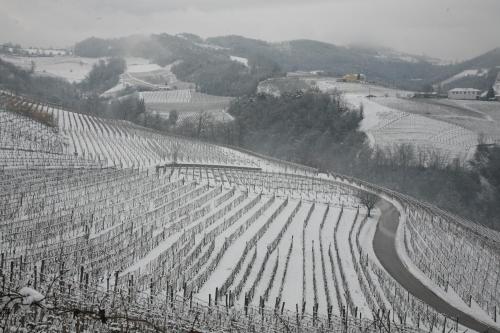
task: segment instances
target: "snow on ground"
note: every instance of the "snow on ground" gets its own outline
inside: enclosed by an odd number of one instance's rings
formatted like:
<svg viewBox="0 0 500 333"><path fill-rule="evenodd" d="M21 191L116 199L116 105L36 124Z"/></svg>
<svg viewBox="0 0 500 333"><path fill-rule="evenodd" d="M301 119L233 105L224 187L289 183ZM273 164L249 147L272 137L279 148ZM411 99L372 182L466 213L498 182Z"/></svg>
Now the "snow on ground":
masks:
<svg viewBox="0 0 500 333"><path fill-rule="evenodd" d="M395 206L400 212L400 222L396 234L395 242L396 246L396 250L401 261L405 265L406 269L437 295L450 304L460 310L493 327L500 328L500 324L493 321L479 306L475 305L470 309L459 296L449 287L447 293L425 275L411 260L406 252L404 244L404 236L406 220L403 207L398 201L383 194L382 198ZM375 210L370 218L363 228L360 234L360 244L365 252L368 253L369 257L382 268L381 264L378 260L373 249L373 238L375 234L380 213L379 211ZM325 175L323 177L327 179L332 178ZM346 182L348 184L358 187L352 183Z"/></svg>
<svg viewBox="0 0 500 333"><path fill-rule="evenodd" d="M75 154L79 156L92 157L92 159L101 161L105 165L109 166L136 167L148 167L164 163L172 157L173 142L178 141L185 150L178 157L178 162L193 163L199 162L213 164L223 163L235 165L240 165L240 160L248 157L252 167L263 160L248 155L228 148L219 147L214 151L205 149L207 146L171 138L146 131L137 126L125 121L110 121L86 115L78 114L63 110L51 109L50 113L58 113L58 122L60 130L67 140L68 145L64 149L69 154Z"/></svg>
<svg viewBox="0 0 500 333"><path fill-rule="evenodd" d="M32 47L28 48L25 48L21 50L28 53L31 55L37 55L54 56L58 56L67 55L69 51L62 49L47 49Z"/></svg>
<svg viewBox="0 0 500 333"><path fill-rule="evenodd" d="M200 114L204 113L216 121L224 122L232 120L234 118L226 112L232 99L231 97L219 96L211 95L198 92L191 89L178 89L180 90L160 91L150 91L140 92L140 97L144 100L147 110L151 112L156 113L166 118L168 117L170 112L174 110L179 114L178 123L184 120L188 120L192 119L197 120Z"/></svg>
<svg viewBox="0 0 500 333"><path fill-rule="evenodd" d="M162 70L160 69L164 68L156 64L141 64L139 65L134 65L127 68L127 72L132 73L152 72L153 71Z"/></svg>
<svg viewBox="0 0 500 333"><path fill-rule="evenodd" d="M293 245L283 286L283 293L280 301L285 303L285 309L294 312L296 308L296 304L300 306L302 296L300 290L302 290L302 259L301 236L304 221L310 208L310 204L303 203L283 237L279 245L280 264L277 271L274 285L270 293L269 299L272 304L279 295L279 291L284 272L285 264L289 248L293 236ZM289 292L291 290L296 292Z"/></svg>
<svg viewBox="0 0 500 333"><path fill-rule="evenodd" d="M147 264L151 262L159 256L164 252L168 250L172 245L174 243L182 236L182 232L177 232L167 237L161 242L155 248L150 251L143 257L132 265L128 267L122 272L120 272L120 276L126 276L128 273L136 271L136 270L143 271ZM193 228L202 223L205 219L201 218L192 223L189 227L189 229ZM217 222L221 223L224 221L219 221Z"/></svg>
<svg viewBox="0 0 500 333"><path fill-rule="evenodd" d="M230 59L233 61L238 62L242 64L247 67L249 67L248 63L248 59L246 58L235 56L230 56Z"/></svg>
<svg viewBox="0 0 500 333"><path fill-rule="evenodd" d="M44 297L41 293L34 289L29 287L22 287L19 291L18 293L22 296L23 296L22 300L22 304L25 305L30 305L34 303L39 302L44 299Z"/></svg>
<svg viewBox="0 0 500 333"><path fill-rule="evenodd" d="M293 249L285 279L283 300L286 309L294 311L296 304L302 304L302 277L305 272L306 288L305 292L306 312L311 313L315 298L313 283L315 278L317 289L317 298L320 315L326 315L327 301L324 285L328 285L334 315L340 313L327 249L332 245L332 253L336 255L333 244L338 244L342 269L346 276L346 283L354 302L365 318L370 316L371 312L362 293L354 266L350 245L354 243L354 239L349 239L349 232L354 221L355 210L346 208L340 221L338 233L334 236L334 230L340 208L330 206L323 231L319 229L326 208L326 204L317 204L308 223L304 240L305 252L305 270L302 269L302 226L312 204L304 202L266 264L262 278L256 288L253 304L257 303L259 296L263 295L269 283L274 263L279 258L278 268L267 304L268 308L273 306L278 295L288 250L293 237ZM228 249L216 268L199 292L199 296L205 300L225 281L239 259L247 243L283 201L283 197L276 200ZM76 151L81 154L85 151L91 154L98 154L99 146L86 133L91 132L94 136L98 131L93 122L95 118L84 115L61 111L59 121L63 131L74 137ZM363 129L367 131L382 129L401 120L400 118L411 119L409 114L378 104L375 99L369 99L361 95L346 94L346 100L355 105L362 102L369 114L362 125ZM288 205L278 216L257 244L257 257L243 291L247 291L253 283L263 260L268 246L280 232L290 214L299 202L295 199L290 199ZM200 270L200 274L210 264L224 244L225 239L269 200L269 196L263 196L260 202L241 217L233 224L216 237L216 245L212 255ZM135 270L141 270L177 240L181 232L167 238L120 274L124 275ZM360 239L362 250L378 263L372 247L372 242L380 212L375 211L373 217L363 224ZM458 307L464 306L478 317L490 323L491 319L475 304L470 310L450 288L442 297ZM200 234L208 232L225 222L226 218L257 196L253 193L224 217L219 219ZM230 289L240 280L253 252L251 249L241 269ZM336 277L339 282L340 297L345 305L345 291L338 271L341 267L334 267L337 272ZM323 281L323 274L321 262L320 241L322 239L327 281ZM188 228L197 226L205 218L201 218L192 222ZM37 295L28 289L26 296L36 300ZM125 127L109 126L115 131L123 131ZM236 303L241 306L244 292ZM121 142L120 138L107 137L111 140ZM137 135L124 131L127 137ZM430 288L437 287L430 282ZM106 122L102 122L99 126L105 126ZM338 263L335 257L334 266ZM328 177L324 173L320 177ZM426 276L419 276L425 280ZM131 162L133 157L128 156ZM196 240L201 241L197 235ZM358 252L354 249L356 257ZM209 202L206 206L213 204Z"/></svg>
<svg viewBox="0 0 500 333"><path fill-rule="evenodd" d="M429 117L443 118L454 117L464 118L468 120L478 120L491 121L491 119L487 113L480 110L480 108L468 104L475 103L479 106L487 104L495 105L496 103L477 101L469 101L445 99L437 99L415 98L411 99L405 98L399 98L389 97L387 98L377 98L376 102L382 105L405 112L413 113Z"/></svg>
<svg viewBox="0 0 500 333"><path fill-rule="evenodd" d="M10 62L17 66L21 67L25 69L30 69L32 62L35 64L35 73L38 75L45 75L59 77L66 79L71 82L78 82L82 81L92 68L92 66L100 60L99 58L87 58L72 56L35 57L25 57L1 55L2 60Z"/></svg>
<svg viewBox="0 0 500 333"><path fill-rule="evenodd" d="M400 220L396 234L395 241L397 253L401 261L407 270L424 285L442 299L461 311L490 326L500 329L500 323L496 323L478 306L469 307L449 286L448 288L448 292L446 292L420 270L409 257L404 246L404 236L406 220L403 207L395 200L387 197L383 198L392 203L400 212Z"/></svg>
<svg viewBox="0 0 500 333"><path fill-rule="evenodd" d="M433 124L440 122L450 123L467 131L462 131L463 137L469 136L470 140L468 145L475 145L477 142L477 136L482 135L486 143L500 142L500 103L494 102L439 99L423 99L418 98L412 99L396 98L390 97L373 99L376 103L399 111L416 115L426 118L434 120Z"/></svg>
<svg viewBox="0 0 500 333"><path fill-rule="evenodd" d="M280 260L282 260L282 254L278 252L277 248L270 256L266 264L265 268L263 272L262 277L256 288L254 300L254 304L258 304L258 300L259 296L265 297L264 296L267 288L272 276L272 272L276 263L278 257L278 267L284 267L284 262ZM268 307L273 307L277 299L269 297L266 303ZM279 283L277 276L277 272L273 281L273 288ZM279 243L285 243L285 238Z"/></svg>
<svg viewBox="0 0 500 333"><path fill-rule="evenodd" d="M299 310L302 303L302 229L308 212L311 205L303 202L302 206L295 217L287 232L286 241L282 242L280 249L280 255L286 257L288 249L292 237L293 235L293 246L285 281L283 288L282 302L285 302L285 308L291 311L295 311L295 304L298 304ZM282 278L282 275L278 273L278 277ZM283 251L283 244L286 249ZM291 289L294 292L290 292Z"/></svg>
<svg viewBox="0 0 500 333"><path fill-rule="evenodd" d="M352 106L356 108L363 107L364 114L364 118L361 123L360 129L366 132L367 131L378 129L382 127L390 122L402 117L406 115L403 112L387 107L381 105L375 102L368 98L361 96L353 94L345 94L344 99Z"/></svg>
<svg viewBox="0 0 500 333"><path fill-rule="evenodd" d="M290 201L287 206L276 218L271 224L268 229L256 244L257 252L257 257L251 270L243 289L243 292L240 296L239 303L244 304L244 293L248 292L256 279L260 268L264 260L268 245L273 241L278 234L285 223L286 219L293 208ZM258 304L259 296L262 296L266 287L264 282L264 274L263 277L260 281L255 290L255 293L252 302L254 304ZM268 212L272 212L283 202L283 198L277 198L275 202ZM273 265L273 262L270 258L267 262L266 267ZM267 217L263 219L267 219Z"/></svg>
<svg viewBox="0 0 500 333"><path fill-rule="evenodd" d="M325 292L321 261L321 256L319 240L320 234L320 226L326 209L326 205L319 205L317 204L311 216L311 219L308 224L306 236L306 259L306 274L308 274L307 281L311 283L307 284L312 288L314 287L313 274L316 282L317 294L318 312L325 315L327 314L327 301ZM311 310L314 303L314 295L313 291L307 295L307 302L309 306L305 308ZM314 263L315 269L312 268L313 258L312 260L313 254L312 250L314 247ZM308 262L311 266L308 268Z"/></svg>
<svg viewBox="0 0 500 333"><path fill-rule="evenodd" d="M214 44L204 43L193 43L196 45L203 48L217 50L228 50L228 48L222 47Z"/></svg>
<svg viewBox="0 0 500 333"><path fill-rule="evenodd" d="M125 59L127 66L127 72L133 73L144 72L149 72L159 70L163 68L160 65L152 63L147 59L138 57L127 57Z"/></svg>
<svg viewBox="0 0 500 333"><path fill-rule="evenodd" d="M369 258L373 261L379 263L377 258L373 249L373 240L376 230L379 218L380 218L380 211L377 207L376 209L372 210L372 217L368 218L365 223L361 227L359 238L359 243L363 251L363 253L368 254Z"/></svg>
<svg viewBox="0 0 500 333"><path fill-rule="evenodd" d="M154 63L147 59L138 57L126 57L127 69L120 77L120 80L118 84L101 95L104 97L114 97L118 93L128 87L136 87L140 89L157 90L166 90L189 89L193 88L193 84L186 82L179 81L172 71L172 67L179 63L181 61L177 61L163 67Z"/></svg>
<svg viewBox="0 0 500 333"><path fill-rule="evenodd" d="M491 119L492 114L500 112L500 102L490 101L465 100L441 100L441 102L453 104L456 104L460 106L471 110L480 114L487 119Z"/></svg>
<svg viewBox="0 0 500 333"><path fill-rule="evenodd" d="M115 96L119 93L127 88L127 87L128 86L121 82L118 83L118 84L101 94L101 97L108 98L106 97L111 97Z"/></svg>
<svg viewBox="0 0 500 333"><path fill-rule="evenodd" d="M365 222L360 226L361 230L359 234L359 244L361 247L363 255L367 255L371 262L373 262L378 265L379 268L383 269L383 267L379 261L374 251L373 246L373 241L381 213L379 209L375 208L376 209L372 210L371 217L367 218ZM392 310L392 306L386 297L380 285L377 277L368 266L368 273L370 274L372 282L375 284L378 294L381 298L385 305L385 308Z"/></svg>
<svg viewBox="0 0 500 333"><path fill-rule="evenodd" d="M361 289L354 266L353 258L350 251L349 238L349 233L357 211L350 209L344 209L344 211L337 231L336 240L338 242L341 261L342 263L342 268L347 280L347 282L353 303L363 315L365 318L371 316L372 312L367 304Z"/></svg>
<svg viewBox="0 0 500 333"><path fill-rule="evenodd" d="M381 97L390 96L405 96L411 94L411 92L396 90L374 85L361 83L339 82L334 78L323 78L315 80L309 80L309 83L314 85L324 92L329 92L336 91L342 93L344 99L347 104L355 108L363 106L364 114L364 118L361 124L361 130L366 131L381 127L384 124L400 117L404 114L400 111L380 105L367 97L369 95Z"/></svg>
<svg viewBox="0 0 500 333"><path fill-rule="evenodd" d="M341 310L338 305L337 298L335 282L332 275L333 269L332 271L331 263L329 257L328 251L329 249L334 257L335 253L333 242L335 241L334 236L334 229L340 212L340 208L331 205L321 235L323 243L323 249L325 262L326 276L329 277L327 281L330 295L333 314L340 314ZM338 272L338 268L336 265L336 260L333 256L334 262L334 269ZM342 284L337 285L341 289L338 289L342 291Z"/></svg>
<svg viewBox="0 0 500 333"><path fill-rule="evenodd" d="M230 122L235 118L225 110L221 109L222 110L214 110L204 111L204 114L213 120L217 122ZM178 124L182 123L183 121L194 122L198 121L201 114L200 112L192 111L193 112L187 111L178 113ZM168 113L163 112L158 114L168 120L169 115Z"/></svg>
<svg viewBox="0 0 500 333"><path fill-rule="evenodd" d="M468 159L472 157L478 140L478 134L468 129L452 123L412 113L404 112L398 110L381 104L386 97L370 98L352 94L345 94L344 97L349 104L355 107L363 106L364 118L360 127L366 134L372 146L379 146L383 148L389 148L396 144L412 144L419 150L426 152L430 150L438 151L450 160L457 157L461 159Z"/></svg>
<svg viewBox="0 0 500 333"><path fill-rule="evenodd" d="M471 69L465 70L441 82L442 85L445 85L466 77L483 77L487 75L488 73L488 69Z"/></svg>
<svg viewBox="0 0 500 333"><path fill-rule="evenodd" d="M314 300L313 279L312 246L312 242L314 241L316 234L311 230L315 228L310 225L316 224L321 222L313 221L313 219L318 217L316 208L313 212L306 228L305 236L303 242L305 250L303 254L305 258L305 266L303 274L305 281L305 291L303 291L304 295L302 301L306 303L306 312L312 313L312 309L315 303Z"/></svg>
<svg viewBox="0 0 500 333"><path fill-rule="evenodd" d="M208 301L209 295L210 294L214 295L216 287L220 287L230 274L236 263L242 255L246 244L265 222L266 218L279 204L275 201L264 213L259 219L250 225L248 229L229 247L219 263L217 267L203 286L198 293L198 297L203 300ZM266 196L259 200L261 201L239 219L238 226L246 222L246 220L262 207L270 198ZM242 269L233 282L237 283L246 266L242 264ZM247 256L247 260L249 260L253 253L251 250ZM216 248L213 253L217 255L217 243ZM229 232L224 232L223 235L227 236ZM209 263L211 259L206 261ZM220 249L220 244L218 244Z"/></svg>
<svg viewBox="0 0 500 333"><path fill-rule="evenodd" d="M497 108L496 102L460 101L437 100L433 101L409 99L413 93L408 91L396 90L370 84L360 83L338 82L333 78L320 78L315 80L311 79L305 80L325 92L341 92L348 105L357 108L363 105L364 118L359 129L364 131L373 146L389 147L396 144L412 143L423 151L436 150L448 156L450 160L456 157L467 159L473 157L479 133L485 133L489 141L500 141L500 132L497 125L491 120L496 118L495 110L499 110L498 117L500 121L500 108Z"/></svg>
<svg viewBox="0 0 500 333"><path fill-rule="evenodd" d="M379 97L392 96L408 96L413 94L412 92L388 88L372 84L367 83L345 82L339 82L337 78L308 78L303 79L312 86L314 86L325 92L334 92L334 91L361 96L366 96L370 95Z"/></svg>

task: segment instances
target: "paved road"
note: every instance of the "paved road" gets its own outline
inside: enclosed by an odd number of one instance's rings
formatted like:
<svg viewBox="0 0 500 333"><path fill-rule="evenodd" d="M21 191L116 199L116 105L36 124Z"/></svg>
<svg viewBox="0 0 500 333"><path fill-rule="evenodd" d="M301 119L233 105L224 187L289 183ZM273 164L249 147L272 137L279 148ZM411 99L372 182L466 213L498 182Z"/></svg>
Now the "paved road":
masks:
<svg viewBox="0 0 500 333"><path fill-rule="evenodd" d="M397 254L395 244L395 238L396 232L399 222L399 213L395 207L385 200L381 200L377 205L381 211L381 217L374 237L373 244L374 250L377 257L385 269L403 286L413 295L426 303L438 311L447 315L452 318L458 317L461 324L479 332L491 332L500 333L499 330L489 327L450 305L430 290L411 274L403 265Z"/></svg>

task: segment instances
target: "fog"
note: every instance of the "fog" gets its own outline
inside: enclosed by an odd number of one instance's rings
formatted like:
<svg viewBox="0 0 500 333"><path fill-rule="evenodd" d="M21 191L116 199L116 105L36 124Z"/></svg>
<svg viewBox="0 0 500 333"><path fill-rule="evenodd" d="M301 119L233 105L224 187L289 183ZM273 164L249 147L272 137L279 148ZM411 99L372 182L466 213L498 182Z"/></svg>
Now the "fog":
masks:
<svg viewBox="0 0 500 333"><path fill-rule="evenodd" d="M314 0L304 1L292 0L264 1L216 0L212 1L200 0L148 0L144 1L128 0L44 0L0 0L0 42L14 41L26 46L65 47L90 36L114 37L136 34L191 32L205 37L232 34L273 41L307 38L344 45L361 43L384 46L415 54L423 54L450 60L463 60L480 54L490 49L500 46L500 19L500 0L436 0Z"/></svg>

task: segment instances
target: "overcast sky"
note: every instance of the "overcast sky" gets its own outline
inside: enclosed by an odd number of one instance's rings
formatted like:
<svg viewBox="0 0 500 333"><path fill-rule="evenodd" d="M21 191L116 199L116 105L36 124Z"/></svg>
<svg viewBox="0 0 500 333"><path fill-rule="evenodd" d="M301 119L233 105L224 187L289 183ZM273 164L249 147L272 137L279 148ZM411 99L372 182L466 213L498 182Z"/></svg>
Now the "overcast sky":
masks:
<svg viewBox="0 0 500 333"><path fill-rule="evenodd" d="M113 37L137 34L191 32L205 37L234 34L271 41L279 41L302 38L314 39L341 45L365 43L390 47L398 50L416 54L424 54L450 60L466 59L500 46L500 0L24 0L23 0L0 0L0 42L13 41L28 46L46 46L63 47L90 36Z"/></svg>

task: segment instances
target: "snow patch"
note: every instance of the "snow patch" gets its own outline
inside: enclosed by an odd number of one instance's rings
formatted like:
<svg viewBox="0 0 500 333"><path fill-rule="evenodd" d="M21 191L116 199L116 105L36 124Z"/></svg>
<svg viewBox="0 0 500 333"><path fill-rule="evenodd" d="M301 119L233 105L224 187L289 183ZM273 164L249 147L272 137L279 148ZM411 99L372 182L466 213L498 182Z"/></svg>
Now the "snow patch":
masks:
<svg viewBox="0 0 500 333"><path fill-rule="evenodd" d="M466 77L483 77L487 75L488 71L487 69L469 69L461 72L441 82L442 85L445 85Z"/></svg>
<svg viewBox="0 0 500 333"><path fill-rule="evenodd" d="M22 297L23 295L22 304L26 305L30 305L41 301L44 299L44 295L32 288L28 287L24 287L19 290L19 293Z"/></svg>
<svg viewBox="0 0 500 333"><path fill-rule="evenodd" d="M133 65L132 65L127 68L127 72L132 73L139 73L150 72L163 69L163 67L162 67L157 64L135 64Z"/></svg>
<svg viewBox="0 0 500 333"><path fill-rule="evenodd" d="M246 67L248 68L249 67L248 63L248 59L246 58L235 56L230 56L230 59L233 61L238 62L242 64Z"/></svg>
<svg viewBox="0 0 500 333"><path fill-rule="evenodd" d="M24 69L30 69L33 62L35 65L35 74L42 76L54 76L63 78L71 82L75 82L77 83L83 80L90 71L93 65L98 62L101 58L88 58L69 56L37 57L30 57L10 56L2 55L1 59Z"/></svg>

